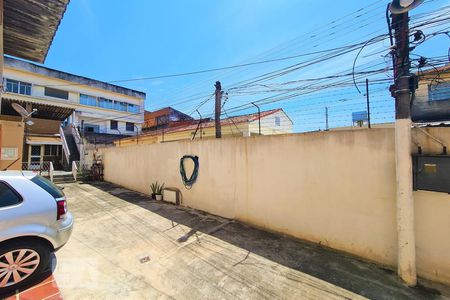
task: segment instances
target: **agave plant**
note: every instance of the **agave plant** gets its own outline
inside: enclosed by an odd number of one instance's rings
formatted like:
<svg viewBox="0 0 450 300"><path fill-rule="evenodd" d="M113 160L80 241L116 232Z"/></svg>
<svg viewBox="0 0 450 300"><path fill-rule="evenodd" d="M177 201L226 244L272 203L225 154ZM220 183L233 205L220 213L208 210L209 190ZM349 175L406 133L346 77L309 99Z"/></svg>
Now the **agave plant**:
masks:
<svg viewBox="0 0 450 300"><path fill-rule="evenodd" d="M156 182L151 184L152 197L156 195L161 195L165 185L164 183L160 185L157 180Z"/></svg>

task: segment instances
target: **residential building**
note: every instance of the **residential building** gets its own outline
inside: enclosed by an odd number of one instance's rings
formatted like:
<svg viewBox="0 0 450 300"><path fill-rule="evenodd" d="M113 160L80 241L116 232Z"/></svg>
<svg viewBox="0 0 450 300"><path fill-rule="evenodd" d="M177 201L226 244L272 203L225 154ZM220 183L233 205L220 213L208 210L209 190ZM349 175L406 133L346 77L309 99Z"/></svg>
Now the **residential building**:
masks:
<svg viewBox="0 0 450 300"><path fill-rule="evenodd" d="M44 3L39 2L19 1L5 1L0 4L0 13L2 16L0 41L2 46L0 50L0 94L0 102L3 97L5 86L3 86L4 60L4 54L39 63L44 63L46 57L51 44L65 11L68 4L69 0L49 0ZM25 124L20 117L9 115L1 110L4 105L0 105L0 150L1 150L0 165L2 169L9 167L9 169L18 170L22 169L22 165L24 133ZM19 88L23 93L27 93L31 90L29 86L24 85ZM63 109L59 113L64 114Z"/></svg>
<svg viewBox="0 0 450 300"><path fill-rule="evenodd" d="M433 68L419 73L419 86L416 92L412 107L412 118L414 122L431 122L450 121L450 65L439 68Z"/></svg>
<svg viewBox="0 0 450 300"><path fill-rule="evenodd" d="M175 109L171 107L167 107L150 113L150 111L145 111L144 119L144 123L142 127L142 130L147 132L157 130L173 127L184 125L192 124L194 122L194 118Z"/></svg>
<svg viewBox="0 0 450 300"><path fill-rule="evenodd" d="M30 112L35 111L32 115L34 125L26 127L23 162L29 165L38 165L51 160L56 168L61 168L65 165L70 165L72 160L79 160L79 150L80 138L75 144L73 135L89 136L106 135L121 137L125 135L134 135L138 133L144 120L144 112L145 93L129 89L92 79L48 68L28 62L5 56L5 62L3 75L5 90L2 96L1 109L2 115L19 115L12 107L12 103L18 103Z"/></svg>
<svg viewBox="0 0 450 300"><path fill-rule="evenodd" d="M258 136L261 131L261 135L272 135L289 134L293 132L293 123L289 116L285 113L283 109L274 109L261 112L260 119L258 113L249 114L229 117L221 120L222 132L222 137L227 137L238 136L243 137ZM186 125L176 126L162 130L145 133L137 137L130 137L115 141L116 146L125 146L139 144L148 144L181 140L185 140L211 138L215 138L215 120L207 119L201 121L197 120L191 124ZM261 123L261 130L259 128Z"/></svg>

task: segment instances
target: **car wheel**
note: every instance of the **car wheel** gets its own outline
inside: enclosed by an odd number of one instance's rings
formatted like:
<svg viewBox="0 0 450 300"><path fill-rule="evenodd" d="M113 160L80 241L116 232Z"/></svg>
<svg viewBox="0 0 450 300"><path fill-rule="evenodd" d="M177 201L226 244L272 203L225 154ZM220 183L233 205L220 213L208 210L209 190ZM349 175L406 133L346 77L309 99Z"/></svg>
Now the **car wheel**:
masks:
<svg viewBox="0 0 450 300"><path fill-rule="evenodd" d="M36 241L24 240L16 240L0 246L0 294L9 293L18 289L30 283L40 274L45 270L48 265L50 256L50 249L45 245Z"/></svg>

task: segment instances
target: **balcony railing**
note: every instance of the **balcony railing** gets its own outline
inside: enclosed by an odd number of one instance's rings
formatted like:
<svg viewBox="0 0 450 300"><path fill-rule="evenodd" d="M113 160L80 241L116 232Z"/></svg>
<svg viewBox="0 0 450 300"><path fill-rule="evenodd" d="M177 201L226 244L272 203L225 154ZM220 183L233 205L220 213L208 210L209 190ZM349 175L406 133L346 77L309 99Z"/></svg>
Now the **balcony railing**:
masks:
<svg viewBox="0 0 450 300"><path fill-rule="evenodd" d="M38 163L30 162L32 163L24 162L22 164L22 170L25 171L33 171L37 173L39 173L39 175L46 176L50 178L53 166L52 167L52 162L46 162Z"/></svg>
<svg viewBox="0 0 450 300"><path fill-rule="evenodd" d="M70 152L65 136L64 132L61 126L59 129L60 133L61 141L62 139L62 144L66 160L66 161L69 166L70 162Z"/></svg>

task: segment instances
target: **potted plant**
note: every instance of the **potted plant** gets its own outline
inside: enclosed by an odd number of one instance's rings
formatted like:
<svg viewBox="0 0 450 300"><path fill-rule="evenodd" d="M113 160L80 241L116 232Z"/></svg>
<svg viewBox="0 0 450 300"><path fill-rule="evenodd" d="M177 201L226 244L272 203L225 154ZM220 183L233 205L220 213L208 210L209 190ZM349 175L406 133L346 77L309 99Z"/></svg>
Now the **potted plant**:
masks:
<svg viewBox="0 0 450 300"><path fill-rule="evenodd" d="M164 188L164 183L160 185L157 181L156 182L151 184L152 198L153 199L160 200L158 201L162 200L162 192Z"/></svg>

